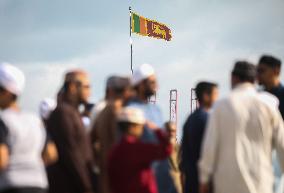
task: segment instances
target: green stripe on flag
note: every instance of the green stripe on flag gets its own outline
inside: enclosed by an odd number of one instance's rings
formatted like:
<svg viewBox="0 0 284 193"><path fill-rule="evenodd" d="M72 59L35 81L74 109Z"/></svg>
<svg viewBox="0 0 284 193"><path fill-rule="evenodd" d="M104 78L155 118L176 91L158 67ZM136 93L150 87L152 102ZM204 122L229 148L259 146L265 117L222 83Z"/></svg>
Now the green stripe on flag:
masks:
<svg viewBox="0 0 284 193"><path fill-rule="evenodd" d="M134 14L133 15L133 22L134 20L133 32L140 33L140 17L138 15Z"/></svg>

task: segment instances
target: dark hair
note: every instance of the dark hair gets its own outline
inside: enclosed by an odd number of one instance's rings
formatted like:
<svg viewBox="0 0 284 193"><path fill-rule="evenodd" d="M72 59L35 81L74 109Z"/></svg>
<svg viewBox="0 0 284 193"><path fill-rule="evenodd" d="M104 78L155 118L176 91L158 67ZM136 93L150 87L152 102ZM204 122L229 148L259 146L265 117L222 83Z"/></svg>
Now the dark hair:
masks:
<svg viewBox="0 0 284 193"><path fill-rule="evenodd" d="M118 122L118 126L119 130L123 133L127 132L127 131L133 124L133 123L122 121L123 122Z"/></svg>
<svg viewBox="0 0 284 193"><path fill-rule="evenodd" d="M203 102L203 94L208 93L206 94L211 94L213 89L219 86L215 83L209 82L199 82L197 85L195 90L197 98L199 102Z"/></svg>
<svg viewBox="0 0 284 193"><path fill-rule="evenodd" d="M254 82L256 78L256 66L246 61L238 61L237 63L236 61L234 68L232 72L232 75L237 77L243 82L249 82L254 83Z"/></svg>
<svg viewBox="0 0 284 193"><path fill-rule="evenodd" d="M11 101L12 100L14 103L18 98L18 96L12 93L8 91L10 93L11 93L12 97ZM0 92L7 92L7 89L6 89L2 86L0 84Z"/></svg>
<svg viewBox="0 0 284 193"><path fill-rule="evenodd" d="M263 64L269 67L274 68L281 68L281 60L270 55L264 55L260 58L259 63L259 64Z"/></svg>
<svg viewBox="0 0 284 193"><path fill-rule="evenodd" d="M117 95L122 95L126 90L126 88L115 88L114 91Z"/></svg>
<svg viewBox="0 0 284 193"><path fill-rule="evenodd" d="M16 101L18 97L18 96L10 92L12 96L12 101ZM6 89L2 86L0 84L0 92L6 92L7 90L8 89ZM8 92L9 92L10 91L8 91Z"/></svg>

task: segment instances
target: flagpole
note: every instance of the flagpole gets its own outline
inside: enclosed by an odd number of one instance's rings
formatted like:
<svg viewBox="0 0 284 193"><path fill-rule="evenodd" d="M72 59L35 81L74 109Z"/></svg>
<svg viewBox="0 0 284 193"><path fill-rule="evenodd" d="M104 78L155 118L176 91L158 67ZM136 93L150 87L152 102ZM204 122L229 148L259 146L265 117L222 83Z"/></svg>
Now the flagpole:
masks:
<svg viewBox="0 0 284 193"><path fill-rule="evenodd" d="M130 6L129 8L130 18L130 44L131 58L130 57L131 61L131 72L133 75L133 54L132 56L133 52L132 42L133 44L132 39L132 17L131 19L132 15L132 11Z"/></svg>

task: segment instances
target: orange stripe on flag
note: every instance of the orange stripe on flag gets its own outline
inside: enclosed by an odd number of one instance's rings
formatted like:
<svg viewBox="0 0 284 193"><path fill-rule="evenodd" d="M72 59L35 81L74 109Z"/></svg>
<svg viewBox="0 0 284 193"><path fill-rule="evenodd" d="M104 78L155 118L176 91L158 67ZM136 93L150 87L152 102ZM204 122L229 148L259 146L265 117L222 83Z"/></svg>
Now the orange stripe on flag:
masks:
<svg viewBox="0 0 284 193"><path fill-rule="evenodd" d="M141 17L140 18L140 33L144 35L148 34L147 33L147 23L145 22L147 22L145 18Z"/></svg>

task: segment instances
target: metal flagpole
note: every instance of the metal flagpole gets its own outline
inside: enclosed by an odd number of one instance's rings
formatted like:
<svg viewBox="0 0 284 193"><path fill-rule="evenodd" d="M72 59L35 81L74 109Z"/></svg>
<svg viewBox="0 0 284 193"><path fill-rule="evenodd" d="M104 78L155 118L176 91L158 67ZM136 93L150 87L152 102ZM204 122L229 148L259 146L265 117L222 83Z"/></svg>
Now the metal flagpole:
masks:
<svg viewBox="0 0 284 193"><path fill-rule="evenodd" d="M131 72L133 75L133 57L132 55L133 51L133 46L132 45L133 43L131 35L132 37L132 14L131 7L129 7L130 17L130 43L131 57Z"/></svg>

